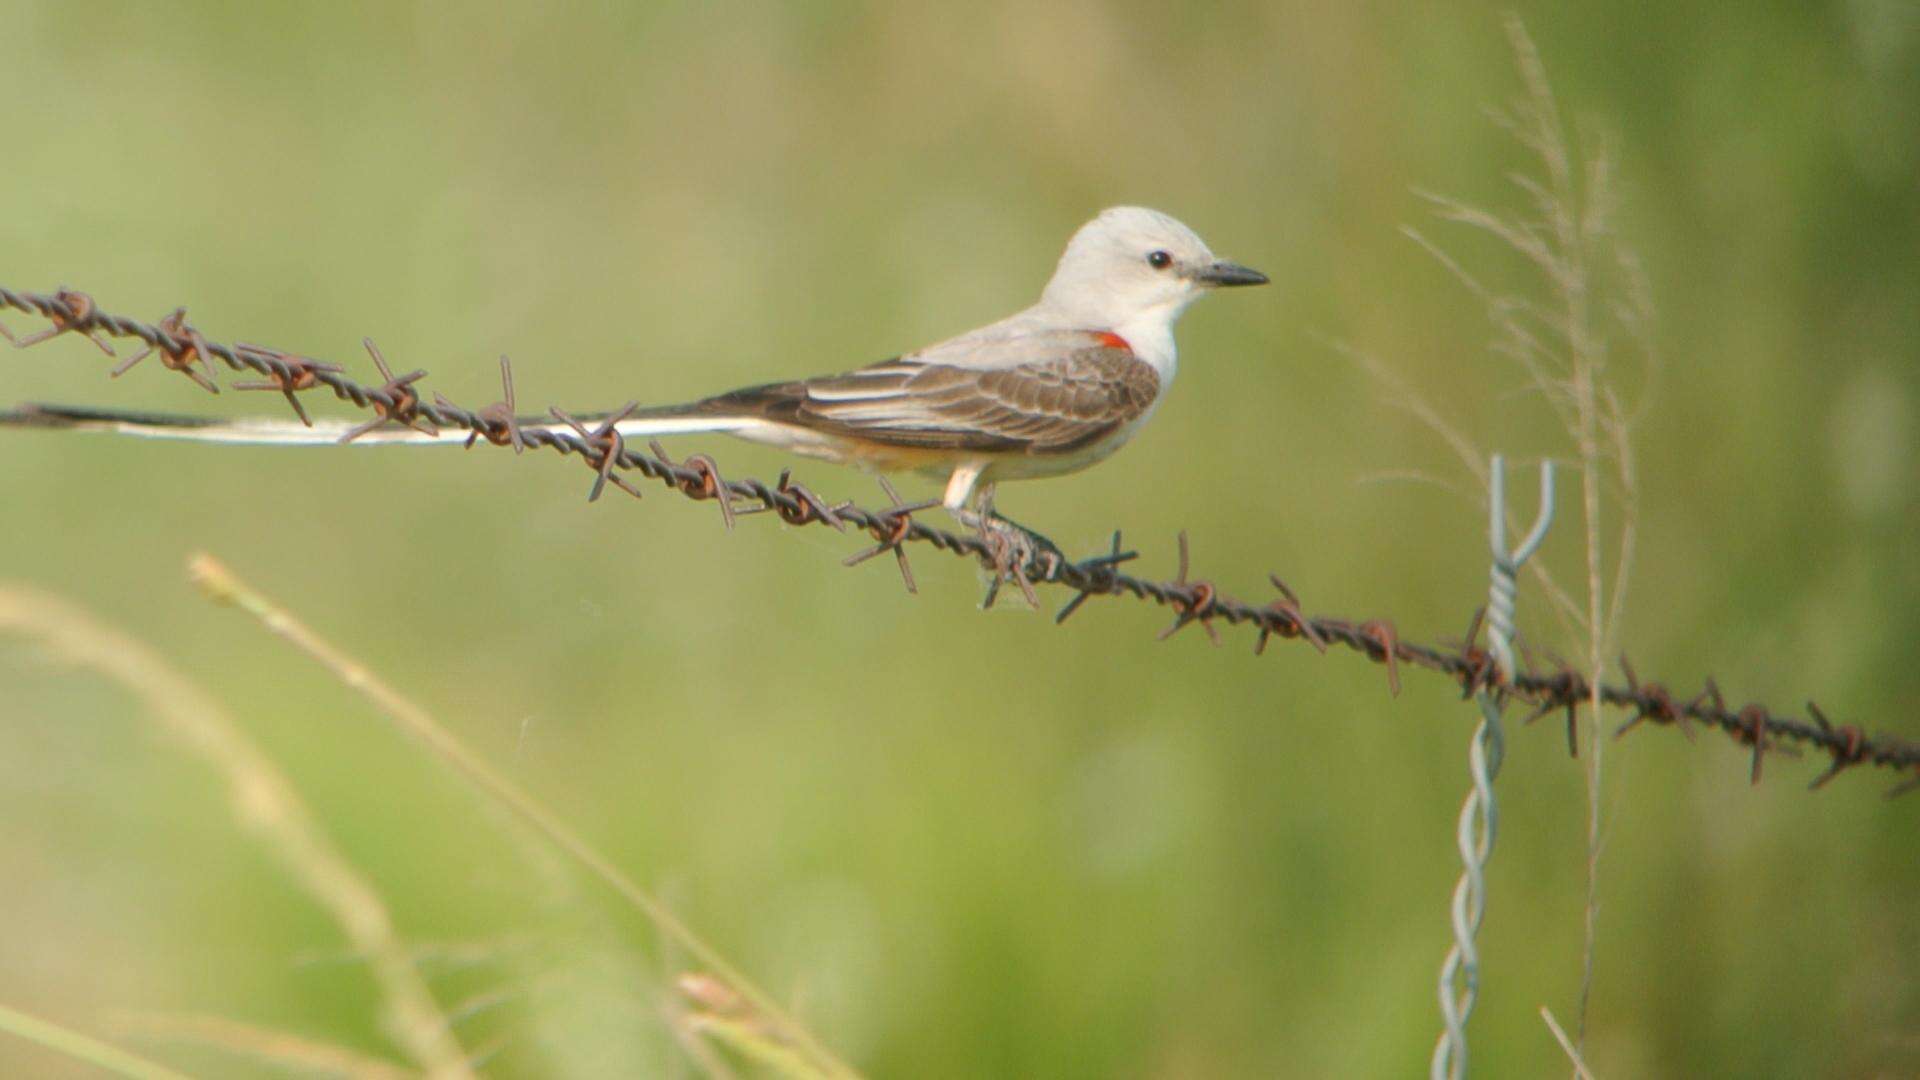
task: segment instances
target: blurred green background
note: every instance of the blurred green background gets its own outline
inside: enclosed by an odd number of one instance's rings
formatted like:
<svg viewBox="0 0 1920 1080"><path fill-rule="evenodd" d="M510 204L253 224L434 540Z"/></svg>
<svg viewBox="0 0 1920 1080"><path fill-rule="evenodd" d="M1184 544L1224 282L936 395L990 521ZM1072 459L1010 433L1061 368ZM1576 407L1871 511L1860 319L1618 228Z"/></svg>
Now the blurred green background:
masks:
<svg viewBox="0 0 1920 1080"><path fill-rule="evenodd" d="M927 551L910 597L887 560L840 569L859 539L752 518L727 535L712 508L661 496L588 505L579 467L497 453L251 451L0 433L0 576L60 591L160 649L242 718L381 890L470 1047L498 1044L498 1075L670 1074L691 1069L659 1016L685 960L593 885L574 881L347 691L184 581L185 556L207 548L393 679L647 883L854 1064L879 1076L1409 1075L1426 1067L1472 711L1444 681L1413 673L1396 701L1372 665L1290 644L1253 658L1246 637L1154 639L1161 612L1095 600L1065 630L1025 611L980 612L977 572ZM523 408L661 401L873 361L1030 303L1069 232L1106 204L1163 207L1275 284L1204 301L1181 324L1182 377L1145 437L1103 469L1001 493L1005 511L1086 552L1122 525L1145 573L1172 575L1176 530L1191 531L1197 571L1253 596L1277 569L1317 612L1392 617L1408 637L1457 636L1486 591L1481 512L1458 462L1338 347L1382 357L1475 441L1522 459L1568 452L1552 414L1490 342L1480 305L1398 230L1414 223L1491 282L1527 286L1510 252L1432 218L1415 187L1518 211L1524 154L1483 112L1520 92L1498 7L1469 4L528 5L1 4L0 284L88 289L112 310L155 318L182 303L205 331L355 364L362 334L459 402L492 401L499 352L515 358ZM1811 695L1835 718L1919 737L1920 13L1904 0L1844 3L1520 4L1566 112L1614 138L1621 235L1647 266L1664 364L1635 437L1642 473L1641 553L1622 631L1641 674L1793 709ZM1883 802L1888 776L1850 775L1809 796L1819 762L1773 758L1758 789L1731 742L1652 730L1607 748L1599 949L1587 1053L1599 1075L1910 1075L1920 1070L1920 801ZM0 1000L110 1035L130 1012L219 1015L386 1055L372 984L330 923L233 822L217 776L149 724L137 702L12 637L0 643ZM1557 724L1516 731L1505 775L1472 1053L1484 1076L1564 1073L1538 1007L1572 1023L1581 975L1585 792ZM270 396L208 396L152 364L115 383L87 344L69 340L1 358L0 398L198 411L273 411ZM115 1035L193 1071L253 1076L230 1055ZM761 448L692 438L733 473L771 476L786 462ZM71 1064L0 1038L0 1073L62 1076ZM867 477L806 463L799 476L833 497L877 498ZM1578 654L1529 589L1522 622L1543 645ZM1577 527L1562 527L1544 556L1570 583L1582 572ZM1448 485L1381 481L1414 470Z"/></svg>

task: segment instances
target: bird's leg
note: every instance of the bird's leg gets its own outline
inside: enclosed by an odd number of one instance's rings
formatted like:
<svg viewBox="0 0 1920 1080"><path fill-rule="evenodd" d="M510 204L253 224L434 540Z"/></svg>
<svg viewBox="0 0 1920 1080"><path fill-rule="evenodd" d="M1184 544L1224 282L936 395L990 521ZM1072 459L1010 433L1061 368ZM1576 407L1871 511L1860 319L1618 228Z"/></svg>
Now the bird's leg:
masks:
<svg viewBox="0 0 1920 1080"><path fill-rule="evenodd" d="M1064 554L1056 544L1042 534L998 513L994 504L995 486L990 484L981 488L979 502L981 516L985 524L982 528L1005 532L1016 538L1027 556L1023 563L1037 557L1043 562L1064 561Z"/></svg>
<svg viewBox="0 0 1920 1080"><path fill-rule="evenodd" d="M997 515L993 508L993 484L977 485L982 468L963 466L954 471L942 503L960 523L979 534L993 559L995 578L988 591L987 606L991 606L1001 584L1010 578L1016 582L1031 605L1038 606L1027 571L1029 565L1040 564L1048 575L1066 560L1057 546L1043 536Z"/></svg>

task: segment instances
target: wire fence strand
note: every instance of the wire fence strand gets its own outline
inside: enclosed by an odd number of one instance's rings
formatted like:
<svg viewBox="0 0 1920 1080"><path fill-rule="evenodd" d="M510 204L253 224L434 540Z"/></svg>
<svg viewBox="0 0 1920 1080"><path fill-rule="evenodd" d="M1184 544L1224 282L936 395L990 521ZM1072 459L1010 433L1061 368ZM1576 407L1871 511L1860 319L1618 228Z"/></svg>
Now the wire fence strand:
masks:
<svg viewBox="0 0 1920 1080"><path fill-rule="evenodd" d="M1122 550L1117 532L1110 552L1075 561L1042 545L1016 565L1008 565L1005 546L924 524L914 516L928 505L899 501L876 507L828 502L783 472L776 482L723 478L715 459L700 453L676 461L655 443L645 453L627 445L612 425L618 411L538 427L516 415L511 370L503 358L503 400L470 410L437 394L428 402L417 389L425 370L395 376L368 341L383 379L379 384L360 383L340 365L268 347L209 339L178 309L154 323L104 311L85 293L64 289L46 295L0 287L0 310L11 309L47 321L48 326L21 337L0 326L0 334L22 349L70 334L88 339L106 356L118 359L107 338L136 339L145 347L113 369L120 374L150 357L217 394L216 363L260 378L231 388L277 391L303 421L308 417L299 394L322 390L370 415L363 429L395 423L424 431L467 430L469 447L482 442L516 450L549 450L579 458L596 475L588 497L597 498L609 484L638 499L643 493L631 476L659 483L693 500L716 500L727 528L745 514L771 512L788 523L864 531L874 544L848 559L849 564L892 553L909 591L915 588L907 550L917 544L975 561L1025 590L1041 583L1073 593L1055 617L1063 622L1095 597L1127 596L1169 609L1174 616L1162 639L1196 623L1217 642L1219 623L1253 630L1258 653L1274 638L1305 641L1323 653L1336 646L1384 666L1390 689L1398 693L1402 667L1431 671L1456 683L1465 698L1483 691L1531 706L1526 722L1563 712L1572 753L1581 710L1595 696L1586 676L1564 662L1533 653L1520 643L1524 663L1509 676L1479 642L1479 614L1459 646L1408 642L1385 618L1361 621L1305 613L1296 594L1276 575L1268 575L1279 596L1265 604L1228 595L1209 580L1190 576L1186 536L1179 537L1179 570L1172 580L1153 580L1120 571L1137 553ZM1721 733L1749 750L1749 778L1758 783L1767 754L1807 749L1827 757L1827 766L1809 785L1815 788L1860 765L1902 775L1889 798L1920 787L1920 742L1832 721L1810 700L1803 718L1756 703L1730 706L1711 677L1691 696L1639 677L1623 655L1620 680L1599 686L1598 699L1628 715L1617 736L1647 725L1694 735L1698 727ZM58 416L27 407L0 414L0 424L59 427Z"/></svg>
<svg viewBox="0 0 1920 1080"><path fill-rule="evenodd" d="M1484 687L1473 694L1481 718L1469 746L1470 787L1458 817L1456 842L1464 866L1451 897L1450 912L1454 941L1440 969L1438 991L1443 1027L1430 1061L1431 1080L1460 1080L1467 1075L1468 1049L1466 1026L1478 997L1479 971L1476 937L1486 910L1485 870L1497 836L1498 816L1493 783L1504 760L1503 702L1495 690ZM1485 618L1497 673L1510 680L1514 670L1515 609L1520 568L1537 552L1553 522L1555 508L1553 463L1541 464L1540 507L1534 524L1518 548L1508 551L1505 462L1497 453L1491 458L1489 503L1490 585Z"/></svg>

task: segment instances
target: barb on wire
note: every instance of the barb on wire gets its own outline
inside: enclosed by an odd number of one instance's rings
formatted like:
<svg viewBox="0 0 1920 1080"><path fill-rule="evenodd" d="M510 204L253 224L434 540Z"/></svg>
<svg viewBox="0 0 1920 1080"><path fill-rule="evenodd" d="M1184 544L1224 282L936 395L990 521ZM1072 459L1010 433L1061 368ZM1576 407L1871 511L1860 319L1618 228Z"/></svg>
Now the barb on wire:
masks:
<svg viewBox="0 0 1920 1080"><path fill-rule="evenodd" d="M236 349L261 354L279 361L263 380L232 383L232 389L243 391L275 391L280 392L305 426L312 427L312 420L296 393L317 386L317 372L341 373L345 370L339 365L331 364L265 347L242 342L236 344ZM110 373L116 376L153 350L153 345ZM197 370L189 370L187 374L198 381L202 376ZM217 393L217 388L210 381L203 385Z"/></svg>
<svg viewBox="0 0 1920 1080"><path fill-rule="evenodd" d="M844 566L852 567L881 554L891 551L895 556L906 590L910 593L917 593L917 586L904 545L916 526L912 514L939 505L938 500L925 500L913 503L905 503L898 492L885 477L877 477L879 483L892 505L876 515L871 515L867 527L877 540L875 547L853 554L842 561Z"/></svg>
<svg viewBox="0 0 1920 1080"><path fill-rule="evenodd" d="M412 386L427 375L426 369L416 369L403 376L395 377L379 349L370 337L363 339L363 345L384 380L377 395L370 395L369 404L375 416L343 435L339 441L346 445L365 434L390 423L413 429L429 436L438 435L438 428L430 418L422 417L421 400Z"/></svg>
<svg viewBox="0 0 1920 1080"><path fill-rule="evenodd" d="M613 470L624 449L624 439L616 427L639 407L638 402L630 401L622 409L612 414L591 432L577 419L556 407L549 408L550 414L573 429L587 445L595 449L598 455L598 462L588 459L597 474L588 495L588 502L597 502L609 481L638 500L643 494ZM469 447L474 436L469 435ZM519 437L515 426L515 438Z"/></svg>
<svg viewBox="0 0 1920 1080"><path fill-rule="evenodd" d="M996 570L996 550L982 538L934 528L914 517L931 503L866 508L850 502L831 505L784 475L777 485L755 479L723 480L710 456L695 455L677 463L656 447L651 454L605 444L566 426L522 426L511 411L514 380L503 357L504 402L471 412L438 395L426 404L412 387L426 374L420 370L370 386L356 381L336 366L258 346L227 345L207 338L178 311L156 324L102 311L87 294L66 290L45 294L0 288L0 306L48 321L44 330L18 339L0 327L0 335L23 348L74 332L113 356L104 338L138 339L161 357L164 367L203 376L216 359L235 371L255 374L290 395L324 390L381 422L467 431L489 443L577 456L597 472L637 474L696 499L717 499L729 527L740 505L774 512L786 522L856 528L872 535L879 546L853 563L891 550L909 587L914 587L905 546L920 543ZM1204 579L1156 581L1123 573L1118 552L1073 563L1037 546L1021 572L1030 584L1057 584L1076 593L1062 615L1070 615L1094 597L1127 596L1172 610L1179 625L1198 620L1217 633L1219 623L1253 628L1259 650L1272 638L1303 639L1324 653L1336 645L1388 667L1391 677L1410 666L1442 674L1469 695L1486 686L1497 670L1470 642L1458 648L1422 644L1399 637L1383 619L1360 623L1304 613L1296 596L1274 576L1281 599L1261 604L1231 596ZM1751 750L1755 779L1765 755L1797 745L1826 755L1830 765L1813 786L1860 765L1902 774L1891 796L1920 788L1920 743L1835 722L1809 708L1810 720L1751 704L1732 710L1714 693L1697 695L1683 703L1666 685L1639 680L1623 665L1626 682L1601 685L1598 698L1631 714L1620 734L1644 723L1691 732L1692 724L1719 731ZM1530 704L1540 715L1564 709L1571 719L1594 696L1587 677L1563 662L1498 675L1501 696ZM69 415L29 406L0 416L0 422L29 426L62 427Z"/></svg>
<svg viewBox="0 0 1920 1080"><path fill-rule="evenodd" d="M1219 633L1212 621L1218 590L1208 581L1189 581L1189 547L1187 533L1183 530L1177 534L1178 566L1173 585L1177 588L1190 591L1190 598L1177 598L1172 605L1176 612L1175 621L1158 635L1158 640L1165 641L1188 625L1198 621L1212 643L1217 646L1222 642Z"/></svg>
<svg viewBox="0 0 1920 1080"><path fill-rule="evenodd" d="M1465 1029L1477 998L1479 970L1475 940L1486 910L1485 868L1491 854L1497 830L1497 807L1492 786L1504 758L1504 688L1514 677L1513 647L1518 570L1539 549L1554 518L1554 474L1551 460L1541 463L1540 505L1535 523L1519 547L1509 552L1506 546L1505 462L1497 453L1492 459L1489 506L1491 566L1488 603L1484 611L1492 651L1490 672L1482 665L1485 680L1472 692L1482 717L1469 745L1471 786L1460 811L1456 837L1464 868L1452 894L1450 911L1454 942L1440 968L1438 995L1444 1025L1431 1059L1431 1080L1459 1080L1467 1074L1468 1046ZM1469 635L1469 644L1477 635L1482 618L1477 614Z"/></svg>
<svg viewBox="0 0 1920 1080"><path fill-rule="evenodd" d="M1089 558L1076 565L1095 575L1138 557L1138 552L1122 551L1122 531L1116 529L1112 535L1110 553ZM1077 592L1055 615L1055 624L1062 624L1077 611L1088 598L1096 594L1097 590L1089 587Z"/></svg>
<svg viewBox="0 0 1920 1080"><path fill-rule="evenodd" d="M178 307L158 324L170 333L184 339L185 347L159 349L161 363L167 368L181 373L210 393L219 394L219 387L212 377L215 373L204 347L205 343L198 330L187 323L185 307ZM109 371L110 378L118 378L156 351L156 345L150 344ZM60 331L56 328L18 343L23 349ZM87 337L111 356L113 351L88 332ZM91 306L91 298L80 294L66 294L84 298L86 305Z"/></svg>

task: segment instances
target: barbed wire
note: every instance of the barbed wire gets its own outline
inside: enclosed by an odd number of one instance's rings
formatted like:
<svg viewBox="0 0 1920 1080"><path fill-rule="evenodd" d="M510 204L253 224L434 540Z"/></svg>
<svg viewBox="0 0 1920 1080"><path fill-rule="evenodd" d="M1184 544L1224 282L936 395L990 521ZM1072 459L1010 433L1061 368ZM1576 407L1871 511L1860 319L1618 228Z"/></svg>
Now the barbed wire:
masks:
<svg viewBox="0 0 1920 1080"><path fill-rule="evenodd" d="M1340 646L1383 666L1391 692L1398 695L1402 666L1435 672L1458 684L1464 698L1483 692L1532 706L1525 723L1563 712L1570 753L1577 755L1577 723L1594 694L1587 677L1560 659L1540 656L1518 642L1525 664L1509 676L1480 643L1481 613L1475 612L1463 644L1445 647L1403 640L1389 619L1358 621L1306 613L1294 591L1276 574L1268 577L1279 596L1263 604L1229 595L1208 580L1190 576L1187 534L1178 535L1178 571L1172 580L1151 580L1118 569L1138 555L1123 548L1117 531L1107 553L1074 561L1046 543L1011 560L1006 545L929 526L914 516L937 502L906 503L883 481L890 505L869 508L850 502L829 503L783 471L776 482L724 478L712 456L697 453L676 461L654 442L643 453L627 445L615 426L623 411L580 418L552 409L559 426L532 426L517 414L511 365L502 357L502 400L471 411L436 393L430 402L419 396L424 368L395 376L371 340L364 342L384 381L374 386L355 381L341 365L244 341L229 344L207 338L179 309L152 323L104 311L85 293L64 289L48 295L0 288L0 310L11 309L47 320L47 328L20 338L0 325L0 335L22 349L69 334L85 337L110 358L119 358L103 337L139 340L145 347L112 369L117 377L149 357L217 394L215 361L261 377L232 389L280 392L302 421L311 422L298 394L320 389L372 415L342 441L391 423L426 431L467 430L469 448L478 442L576 456L596 474L587 498L597 500L609 484L638 499L643 492L622 474L638 474L694 500L715 500L728 529L745 514L771 512L788 523L864 531L875 543L845 560L850 566L891 552L909 591L917 591L907 550L915 543L978 562L996 575L988 603L1006 580L1034 599L1034 584L1055 585L1074 593L1054 618L1063 623L1093 597L1127 596L1170 609L1175 615L1162 640L1196 623L1218 644L1218 622L1255 631L1254 652L1263 653L1272 638L1304 641L1323 653ZM1599 698L1629 714L1617 737L1649 724L1694 736L1697 726L1720 732L1751 751L1750 779L1758 784L1766 755L1808 748L1828 757L1828 766L1808 786L1818 789L1843 772L1863 764L1909 775L1886 794L1892 798L1920 787L1920 743L1831 721L1813 701L1806 702L1806 718L1778 712L1758 702L1730 708L1712 677L1690 697L1654 681L1641 680L1624 655L1619 658L1623 682L1602 683ZM27 407L0 416L11 424L60 426L61 416Z"/></svg>

